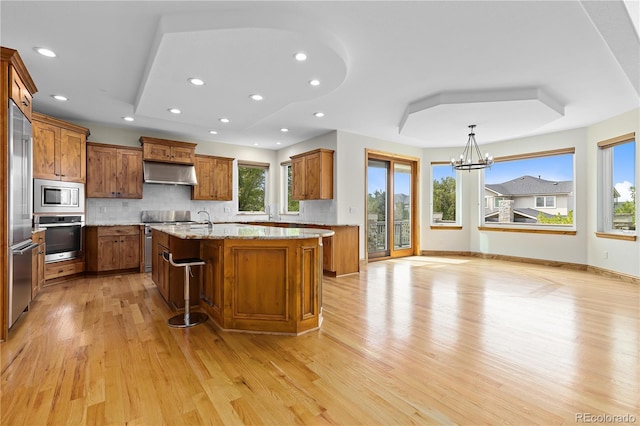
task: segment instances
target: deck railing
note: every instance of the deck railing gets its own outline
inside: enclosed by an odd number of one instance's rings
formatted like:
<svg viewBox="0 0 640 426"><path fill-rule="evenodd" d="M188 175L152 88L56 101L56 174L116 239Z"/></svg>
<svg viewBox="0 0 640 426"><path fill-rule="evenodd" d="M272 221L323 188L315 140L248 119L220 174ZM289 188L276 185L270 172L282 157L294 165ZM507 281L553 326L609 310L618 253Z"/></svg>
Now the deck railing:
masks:
<svg viewBox="0 0 640 426"><path fill-rule="evenodd" d="M381 221L369 220L367 228L368 230L368 251L373 252L387 250L388 246L387 241L388 235L386 221ZM409 220L402 220L400 221L394 221L394 247L395 249L411 247L411 226Z"/></svg>

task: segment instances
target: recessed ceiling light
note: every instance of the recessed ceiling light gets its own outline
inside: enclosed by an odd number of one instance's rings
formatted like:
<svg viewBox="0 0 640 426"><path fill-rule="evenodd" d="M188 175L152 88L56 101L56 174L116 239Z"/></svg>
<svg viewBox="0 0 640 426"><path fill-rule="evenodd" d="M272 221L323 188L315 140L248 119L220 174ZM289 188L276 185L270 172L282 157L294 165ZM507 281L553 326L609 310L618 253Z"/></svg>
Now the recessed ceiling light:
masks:
<svg viewBox="0 0 640 426"><path fill-rule="evenodd" d="M318 118L324 117L325 114L322 112L315 112L313 115Z"/></svg>
<svg viewBox="0 0 640 426"><path fill-rule="evenodd" d="M219 133L215 130L210 130L209 133L213 135L215 135Z"/></svg>
<svg viewBox="0 0 640 426"><path fill-rule="evenodd" d="M257 101L263 100L263 96L262 96L258 94L253 94L249 96L252 100Z"/></svg>
<svg viewBox="0 0 640 426"><path fill-rule="evenodd" d="M201 86L205 84L205 83L202 79L196 78L189 78L188 80L192 85L197 86Z"/></svg>
<svg viewBox="0 0 640 426"><path fill-rule="evenodd" d="M299 52L295 54L294 57L297 61L304 61L307 59L307 55L306 54L302 52Z"/></svg>
<svg viewBox="0 0 640 426"><path fill-rule="evenodd" d="M134 118L130 116L121 117L123 118L123 120L130 122L134 121Z"/></svg>
<svg viewBox="0 0 640 426"><path fill-rule="evenodd" d="M172 108L168 109L169 112L175 114L180 114L181 112L181 110L177 108Z"/></svg>
<svg viewBox="0 0 640 426"><path fill-rule="evenodd" d="M276 145L281 145L281 142L277 141L279 142L276 142Z"/></svg>
<svg viewBox="0 0 640 426"><path fill-rule="evenodd" d="M256 142L253 143L254 146L258 146L260 144Z"/></svg>
<svg viewBox="0 0 640 426"><path fill-rule="evenodd" d="M44 56L52 58L57 56L56 53L49 49L41 47L34 47L34 50L41 55Z"/></svg>
<svg viewBox="0 0 640 426"><path fill-rule="evenodd" d="M287 128L281 128L280 131L284 133L288 132L290 130Z"/></svg>
<svg viewBox="0 0 640 426"><path fill-rule="evenodd" d="M59 101L67 101L68 99L68 98L62 95L51 95L53 98Z"/></svg>
<svg viewBox="0 0 640 426"><path fill-rule="evenodd" d="M320 85L320 81L317 79L313 79L309 81L309 84L312 86L318 86Z"/></svg>
<svg viewBox="0 0 640 426"><path fill-rule="evenodd" d="M223 123L228 123L231 121L227 118L220 118L219 121Z"/></svg>

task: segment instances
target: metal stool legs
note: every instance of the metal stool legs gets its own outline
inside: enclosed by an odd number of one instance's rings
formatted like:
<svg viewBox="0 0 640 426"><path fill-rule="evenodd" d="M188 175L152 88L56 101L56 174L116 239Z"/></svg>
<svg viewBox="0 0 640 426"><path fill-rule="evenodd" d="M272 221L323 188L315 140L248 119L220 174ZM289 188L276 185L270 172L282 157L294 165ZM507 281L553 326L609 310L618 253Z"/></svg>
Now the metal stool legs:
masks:
<svg viewBox="0 0 640 426"><path fill-rule="evenodd" d="M171 253L163 252L163 258L171 264L171 265L184 268L184 292L185 308L183 315L179 314L172 317L167 321L168 326L178 328L184 328L191 327L206 321L208 317L206 314L199 312L190 313L190 285L191 266L202 265L206 264L203 260L194 258L188 259L173 259L172 254Z"/></svg>

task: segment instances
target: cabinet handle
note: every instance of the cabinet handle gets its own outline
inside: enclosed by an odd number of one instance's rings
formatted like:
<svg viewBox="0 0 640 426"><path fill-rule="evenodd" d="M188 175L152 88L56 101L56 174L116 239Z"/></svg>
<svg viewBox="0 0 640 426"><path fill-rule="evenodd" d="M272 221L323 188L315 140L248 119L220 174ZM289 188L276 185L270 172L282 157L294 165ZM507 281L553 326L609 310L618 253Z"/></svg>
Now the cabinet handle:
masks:
<svg viewBox="0 0 640 426"><path fill-rule="evenodd" d="M29 104L26 100L22 100L22 105L26 107L30 106L29 105Z"/></svg>
<svg viewBox="0 0 640 426"><path fill-rule="evenodd" d="M66 174L61 174L61 177L66 177Z"/></svg>

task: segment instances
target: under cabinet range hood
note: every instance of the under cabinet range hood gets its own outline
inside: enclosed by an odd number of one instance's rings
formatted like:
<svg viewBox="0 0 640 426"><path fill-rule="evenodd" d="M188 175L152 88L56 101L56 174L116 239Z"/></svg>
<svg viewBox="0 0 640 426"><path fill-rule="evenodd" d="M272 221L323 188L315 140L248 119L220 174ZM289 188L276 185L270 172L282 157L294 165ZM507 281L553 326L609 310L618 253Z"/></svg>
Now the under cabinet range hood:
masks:
<svg viewBox="0 0 640 426"><path fill-rule="evenodd" d="M143 175L145 183L167 184L186 185L198 185L197 181L195 169L194 165L189 165L170 163L165 163L145 161L143 163Z"/></svg>

